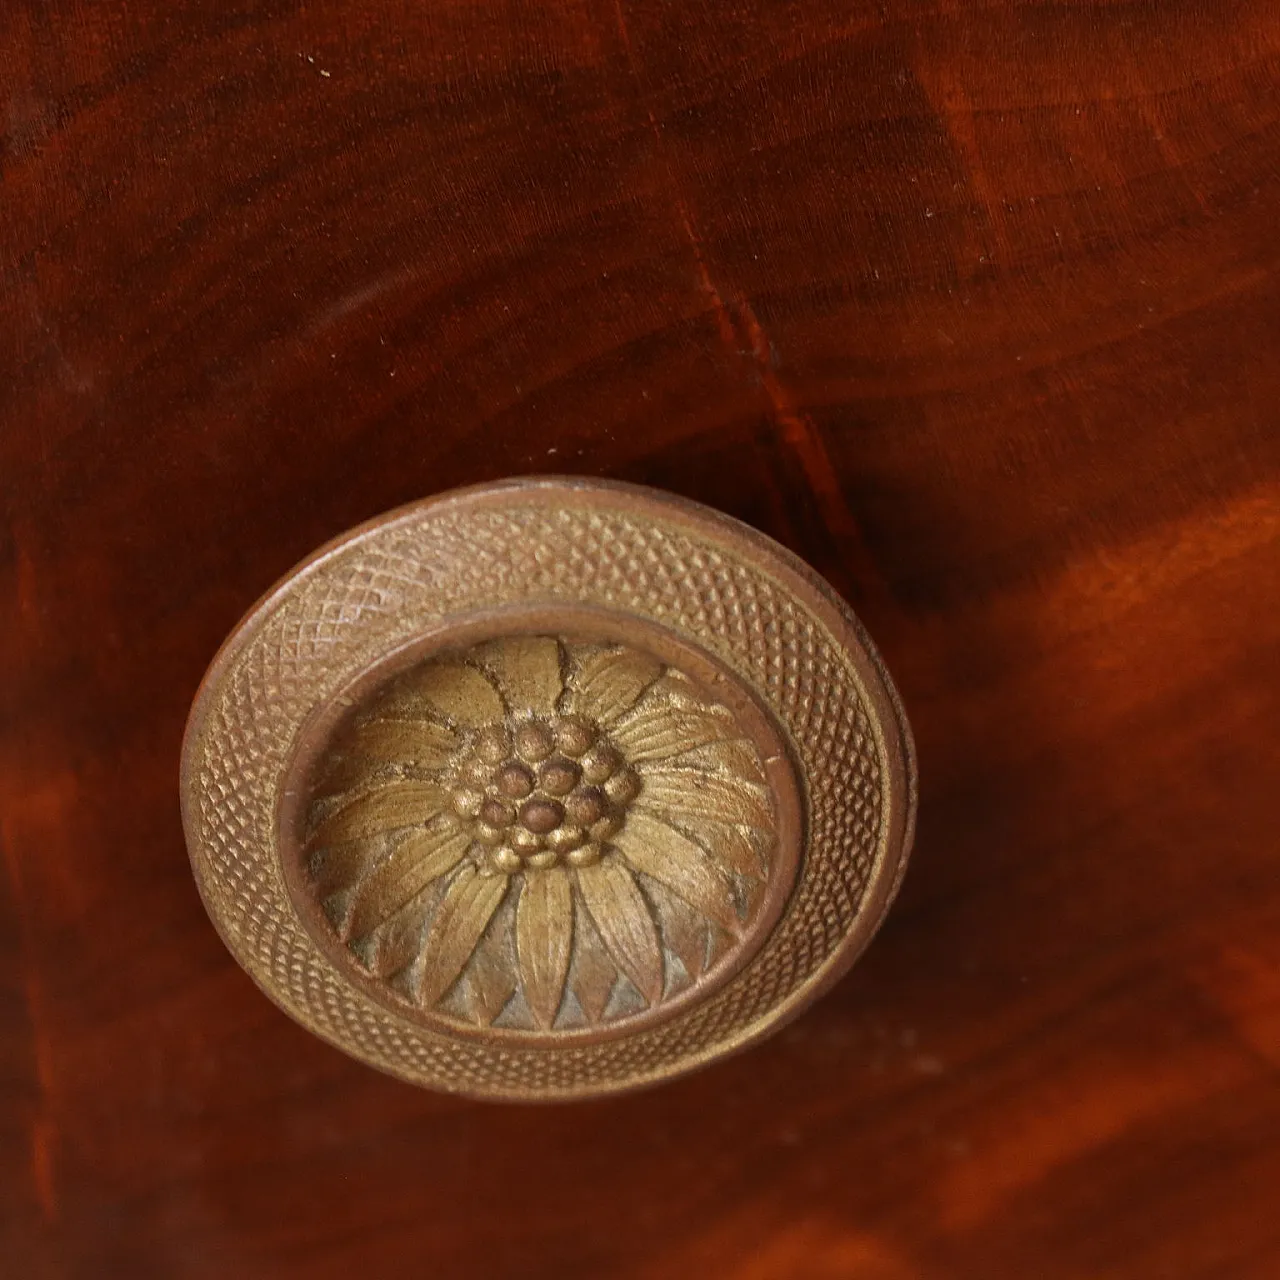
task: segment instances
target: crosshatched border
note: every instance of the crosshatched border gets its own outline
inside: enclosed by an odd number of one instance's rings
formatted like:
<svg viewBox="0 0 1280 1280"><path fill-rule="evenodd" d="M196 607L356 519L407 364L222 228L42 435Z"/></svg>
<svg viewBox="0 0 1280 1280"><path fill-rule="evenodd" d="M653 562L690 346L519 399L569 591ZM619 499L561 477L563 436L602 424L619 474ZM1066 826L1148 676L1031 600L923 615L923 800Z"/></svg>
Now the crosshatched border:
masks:
<svg viewBox="0 0 1280 1280"><path fill-rule="evenodd" d="M641 1087L689 1070L770 1034L841 976L869 941L895 894L909 854L916 804L915 757L904 713L884 667L852 612L810 568L762 534L707 508L636 486L575 479L524 479L448 493L390 513L321 548L255 606L219 651L196 697L184 742L181 786L184 824L195 877L210 916L234 956L276 1004L321 1038L380 1069L428 1087L483 1097L528 1100L581 1097ZM558 605L644 619L707 653L741 682L775 720L796 767L805 803L805 844L794 888L772 933L749 963L704 1001L629 1037L531 1048L429 1028L371 998L334 965L303 924L287 890L280 853L279 813L282 789L305 725L361 674L393 652L476 612L506 606L552 610Z"/></svg>

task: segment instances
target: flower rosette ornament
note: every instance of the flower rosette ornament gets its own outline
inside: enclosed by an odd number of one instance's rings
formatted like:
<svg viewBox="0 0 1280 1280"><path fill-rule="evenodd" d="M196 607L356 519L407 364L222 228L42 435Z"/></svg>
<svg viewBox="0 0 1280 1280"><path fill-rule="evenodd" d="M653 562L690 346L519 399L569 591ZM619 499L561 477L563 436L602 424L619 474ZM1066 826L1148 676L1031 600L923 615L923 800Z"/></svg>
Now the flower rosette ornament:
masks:
<svg viewBox="0 0 1280 1280"><path fill-rule="evenodd" d="M575 642L546 635L515 635L431 656L390 681L335 740L309 809L305 864L313 892L337 938L395 999L459 1024L531 1033L607 1027L661 1006L699 982L742 935L761 905L775 842L775 816L760 754L731 712L685 675L636 647Z"/></svg>

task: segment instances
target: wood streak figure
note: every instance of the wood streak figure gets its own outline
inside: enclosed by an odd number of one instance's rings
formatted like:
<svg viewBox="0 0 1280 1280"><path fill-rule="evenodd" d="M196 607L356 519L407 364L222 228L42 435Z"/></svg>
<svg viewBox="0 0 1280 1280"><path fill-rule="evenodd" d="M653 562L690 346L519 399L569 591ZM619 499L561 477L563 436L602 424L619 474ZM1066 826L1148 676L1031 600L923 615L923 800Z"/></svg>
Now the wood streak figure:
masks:
<svg viewBox="0 0 1280 1280"><path fill-rule="evenodd" d="M1274 1190L1280 1183L1280 811L1280 7L1272 0L769 0L701 5L682 0L3 0L0 35L0 1271L47 1280L306 1278L393 1273L420 1259L448 1277L796 1280L1274 1280L1280 1273ZM460 485L554 472L653 484L739 517L796 550L851 601L892 671L916 735L922 788L915 853L894 910L857 968L768 1043L656 1090L568 1107L482 1104L407 1087L326 1046L266 1000L218 941L191 881L175 789L186 713L214 650L261 593L318 545L372 516ZM501 1018L520 956L468 972L472 1023ZM576 982L584 1021L605 1017L618 966L588 947ZM563 950L526 951L532 1022L552 1016ZM525 797L478 787L505 839L543 778ZM530 908L533 933L566 899L551 887ZM570 829L561 779L538 797Z"/></svg>

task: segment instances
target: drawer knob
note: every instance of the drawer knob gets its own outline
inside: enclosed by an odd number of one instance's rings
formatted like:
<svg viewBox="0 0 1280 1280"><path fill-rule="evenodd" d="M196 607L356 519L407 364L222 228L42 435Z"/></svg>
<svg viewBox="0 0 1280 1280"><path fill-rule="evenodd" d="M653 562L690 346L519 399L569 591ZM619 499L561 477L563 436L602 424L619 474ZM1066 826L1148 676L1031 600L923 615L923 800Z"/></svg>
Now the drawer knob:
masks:
<svg viewBox="0 0 1280 1280"><path fill-rule="evenodd" d="M651 490L587 480L520 480L454 492L387 514L318 551L261 601L224 644L196 697L184 746L181 797L191 863L209 913L234 956L289 1015L352 1056L431 1088L506 1099L581 1097L642 1086L683 1072L771 1033L841 975L874 933L904 869L913 825L916 780L908 726L887 674L849 610L811 570L765 536L706 508Z"/></svg>

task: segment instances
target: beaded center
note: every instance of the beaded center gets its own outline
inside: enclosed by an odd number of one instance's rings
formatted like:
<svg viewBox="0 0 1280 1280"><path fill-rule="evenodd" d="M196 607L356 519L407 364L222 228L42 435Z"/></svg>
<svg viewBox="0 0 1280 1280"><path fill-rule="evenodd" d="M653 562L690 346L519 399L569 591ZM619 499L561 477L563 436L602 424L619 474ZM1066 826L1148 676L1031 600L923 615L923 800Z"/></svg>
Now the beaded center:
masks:
<svg viewBox="0 0 1280 1280"><path fill-rule="evenodd" d="M596 725L583 717L554 715L549 717L526 717L509 724L489 724L475 733L448 788L453 812L471 824L474 842L470 852L482 874L492 875L546 869L563 863L580 868L600 861L606 843L622 829L629 806L640 792L640 778Z"/></svg>

